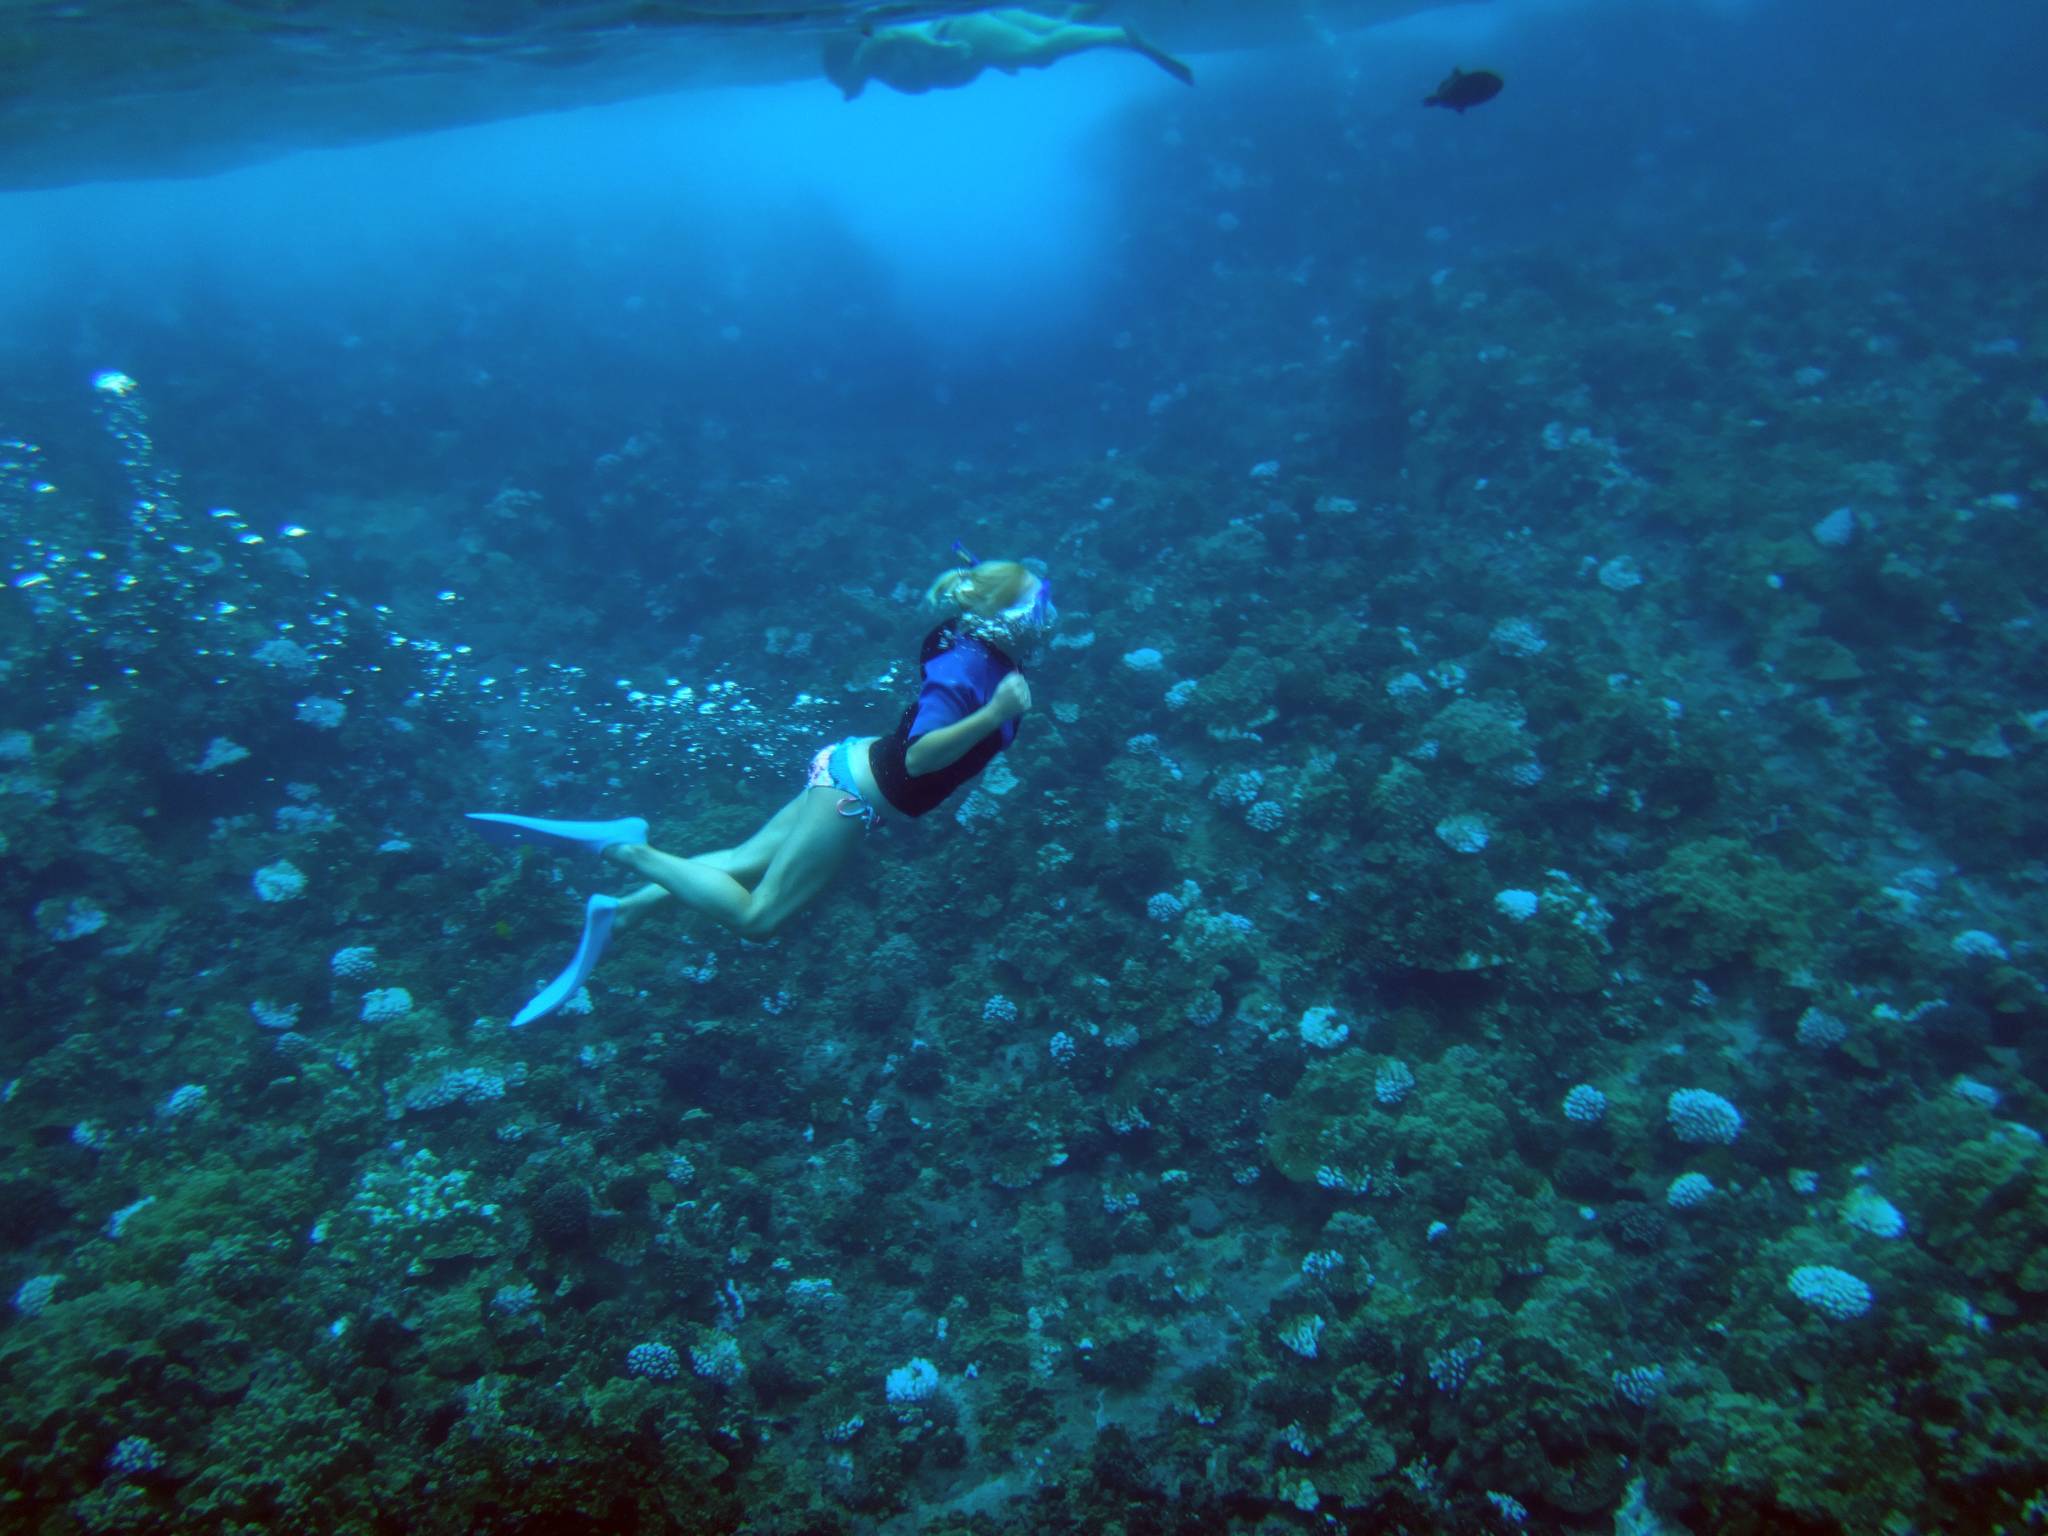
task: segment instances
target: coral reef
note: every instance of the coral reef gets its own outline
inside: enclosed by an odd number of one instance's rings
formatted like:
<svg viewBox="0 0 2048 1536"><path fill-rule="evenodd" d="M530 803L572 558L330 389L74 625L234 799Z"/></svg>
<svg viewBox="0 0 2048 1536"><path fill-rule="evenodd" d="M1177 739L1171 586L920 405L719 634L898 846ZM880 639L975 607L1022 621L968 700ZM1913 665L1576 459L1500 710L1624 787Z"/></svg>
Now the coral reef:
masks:
<svg viewBox="0 0 2048 1536"><path fill-rule="evenodd" d="M12 583L0 622L0 950L18 993L0 1049L0 1506L18 1530L1029 1532L2030 1530L2048 1489L2047 715L2043 715L2048 316L2041 165L2023 133L1951 162L1857 116L1812 130L1860 168L1823 219L1812 144L1759 140L1709 86L1750 62L1737 21L1679 9L1562 38L1521 21L1531 75L1639 62L1640 26L1698 101L1684 136L1553 120L1511 162L1371 106L1358 82L1205 81L1201 108L1131 106L1164 172L1128 173L1087 338L963 358L887 320L886 285L831 231L784 240L776 282L670 280L710 258L669 227L568 241L568 319L546 320L510 268L453 266L417 332L313 352L192 299L220 352L100 375L76 423L0 453L0 527ZM514 1032L513 1010L566 959L581 901L616 873L593 858L484 848L463 810L650 817L664 848L726 849L793 793L819 744L893 720L925 617L916 602L954 540L1040 561L1064 610L1015 748L923 825L875 830L808 920L761 944L657 910L630 925L561 1013ZM250 403L251 381L316 402L300 464ZM72 396L37 373L0 387L9 432ZM1703 142L1787 157L1761 190ZM1826 54L1831 33L1789 17L1787 56Z"/></svg>

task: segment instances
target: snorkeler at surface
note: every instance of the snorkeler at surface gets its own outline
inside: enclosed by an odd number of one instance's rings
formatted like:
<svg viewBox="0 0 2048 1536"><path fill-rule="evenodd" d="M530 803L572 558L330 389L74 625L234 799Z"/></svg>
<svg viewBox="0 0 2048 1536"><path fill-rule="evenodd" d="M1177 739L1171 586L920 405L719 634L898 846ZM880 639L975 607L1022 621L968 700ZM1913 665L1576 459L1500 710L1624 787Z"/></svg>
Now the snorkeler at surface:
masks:
<svg viewBox="0 0 2048 1536"><path fill-rule="evenodd" d="M834 36L824 45L824 74L852 101L873 80L909 95L968 85L989 67L1012 74L1026 68L1046 68L1073 54L1104 48L1121 49L1141 55L1185 84L1193 84L1192 72L1184 63L1153 46L1131 27L1089 25L1079 19L1099 7L1073 6L1057 17L1022 8L1007 8Z"/></svg>
<svg viewBox="0 0 2048 1536"><path fill-rule="evenodd" d="M1049 583L1016 561L973 561L962 552L966 566L941 575L929 588L927 602L952 612L926 635L920 651L920 691L889 735L847 738L821 748L809 762L805 786L746 840L733 847L686 857L649 846L646 820L563 821L495 813L470 813L479 833L498 838L564 841L582 846L652 882L622 898L594 894L587 902L582 940L570 965L523 1008L511 1023L520 1027L557 1009L575 995L594 969L615 926L671 898L752 940L770 938L826 889L864 832L878 822L905 821L935 809L983 770L1015 737L1018 719L1033 706L1021 664L1057 622Z"/></svg>

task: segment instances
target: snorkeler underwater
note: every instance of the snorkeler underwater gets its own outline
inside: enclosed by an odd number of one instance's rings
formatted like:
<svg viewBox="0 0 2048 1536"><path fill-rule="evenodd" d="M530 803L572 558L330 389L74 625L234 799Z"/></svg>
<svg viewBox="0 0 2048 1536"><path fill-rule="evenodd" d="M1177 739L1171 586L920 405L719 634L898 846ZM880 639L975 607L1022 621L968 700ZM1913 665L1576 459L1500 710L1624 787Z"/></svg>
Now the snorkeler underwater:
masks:
<svg viewBox="0 0 2048 1536"><path fill-rule="evenodd" d="M2048 619L2037 575L2048 561L2048 154L2029 104L2048 17L1842 0L1136 1L1037 7L710 0L679 7L177 7L82 0L18 26L0 62L0 891L9 1000L0 1034L0 1531L447 1533L1423 1533L2026 1532L2048 1513Z"/></svg>
<svg viewBox="0 0 2048 1536"><path fill-rule="evenodd" d="M949 615L925 637L918 660L919 690L894 731L885 736L850 736L818 748L796 793L736 846L686 858L649 847L645 818L567 821L502 813L469 813L480 833L568 845L623 866L649 882L622 900L596 894L586 903L584 931L569 966L510 1020L516 1029L579 998L617 923L669 898L749 940L768 940L824 891L865 832L883 821L928 815L969 783L1012 741L1033 700L1018 659L1050 634L1056 619L1048 582L1019 562L967 559L932 582L925 600Z"/></svg>

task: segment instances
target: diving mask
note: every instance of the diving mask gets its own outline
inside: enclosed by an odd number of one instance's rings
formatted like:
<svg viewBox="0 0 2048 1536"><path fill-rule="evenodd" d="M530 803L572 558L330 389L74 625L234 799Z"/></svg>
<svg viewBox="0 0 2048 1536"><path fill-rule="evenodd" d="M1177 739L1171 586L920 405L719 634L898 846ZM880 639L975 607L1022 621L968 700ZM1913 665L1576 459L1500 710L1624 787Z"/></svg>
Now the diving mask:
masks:
<svg viewBox="0 0 2048 1536"><path fill-rule="evenodd" d="M995 646L1021 663L1032 655L1056 626L1058 615L1052 600L1050 582L1034 574L1017 601L992 617L963 612L959 621L961 631Z"/></svg>

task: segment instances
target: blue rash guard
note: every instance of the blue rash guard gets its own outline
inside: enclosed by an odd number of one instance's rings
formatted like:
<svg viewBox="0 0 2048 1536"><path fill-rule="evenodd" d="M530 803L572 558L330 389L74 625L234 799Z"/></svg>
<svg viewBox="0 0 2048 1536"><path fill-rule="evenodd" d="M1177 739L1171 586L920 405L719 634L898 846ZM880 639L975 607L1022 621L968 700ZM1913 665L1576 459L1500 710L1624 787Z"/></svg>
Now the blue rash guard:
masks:
<svg viewBox="0 0 2048 1536"><path fill-rule="evenodd" d="M891 733L875 739L868 759L877 787L893 808L912 818L932 810L982 771L997 753L1010 746L1019 724L1013 719L980 738L956 762L924 774L912 775L905 764L908 748L917 738L967 717L990 702L1003 678L1018 670L1015 660L987 641L961 633L950 618L926 635L920 654L920 693Z"/></svg>

